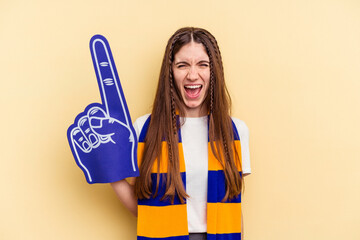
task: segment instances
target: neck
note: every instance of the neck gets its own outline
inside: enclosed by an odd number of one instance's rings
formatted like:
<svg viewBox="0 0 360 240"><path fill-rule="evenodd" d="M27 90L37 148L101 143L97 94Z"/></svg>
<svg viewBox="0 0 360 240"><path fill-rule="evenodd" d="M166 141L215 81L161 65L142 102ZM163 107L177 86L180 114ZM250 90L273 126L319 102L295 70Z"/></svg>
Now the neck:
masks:
<svg viewBox="0 0 360 240"><path fill-rule="evenodd" d="M199 107L201 108L194 108L196 109L189 108L185 108L184 116L181 117L186 117L193 118L206 116L208 115L208 111L207 108L203 107Z"/></svg>

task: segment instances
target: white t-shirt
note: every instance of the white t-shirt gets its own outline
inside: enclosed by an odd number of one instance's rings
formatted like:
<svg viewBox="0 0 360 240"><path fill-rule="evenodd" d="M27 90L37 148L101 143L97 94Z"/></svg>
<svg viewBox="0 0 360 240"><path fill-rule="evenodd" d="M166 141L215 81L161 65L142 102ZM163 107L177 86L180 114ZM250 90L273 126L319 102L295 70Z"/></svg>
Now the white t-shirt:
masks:
<svg viewBox="0 0 360 240"><path fill-rule="evenodd" d="M207 196L208 172L208 116L193 118L184 118L185 122L181 127L181 135L185 162L186 174L186 193L190 196L187 200L188 229L190 233L207 232L206 212ZM245 123L237 118L232 118L240 137L242 160L242 166L243 174L251 174L249 148L249 132ZM133 124L138 138L143 127L150 114L146 114L136 120Z"/></svg>

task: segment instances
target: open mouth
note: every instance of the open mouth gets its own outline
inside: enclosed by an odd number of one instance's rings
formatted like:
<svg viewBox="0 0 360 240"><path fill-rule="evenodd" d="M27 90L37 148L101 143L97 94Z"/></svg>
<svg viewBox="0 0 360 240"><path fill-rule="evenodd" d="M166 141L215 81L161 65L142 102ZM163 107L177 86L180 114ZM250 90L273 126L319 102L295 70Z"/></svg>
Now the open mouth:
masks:
<svg viewBox="0 0 360 240"><path fill-rule="evenodd" d="M201 90L203 86L200 84L194 84L190 85L185 85L184 87L186 94L189 98L197 98L200 94Z"/></svg>

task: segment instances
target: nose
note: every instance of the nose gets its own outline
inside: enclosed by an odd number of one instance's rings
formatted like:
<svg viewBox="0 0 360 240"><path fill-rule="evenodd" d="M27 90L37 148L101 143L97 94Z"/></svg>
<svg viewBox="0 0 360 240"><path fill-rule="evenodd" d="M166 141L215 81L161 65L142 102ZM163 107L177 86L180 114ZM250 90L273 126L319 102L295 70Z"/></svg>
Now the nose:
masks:
<svg viewBox="0 0 360 240"><path fill-rule="evenodd" d="M199 76L198 69L197 71L196 67L191 67L190 66L189 71L187 75L187 78L190 80L197 80Z"/></svg>

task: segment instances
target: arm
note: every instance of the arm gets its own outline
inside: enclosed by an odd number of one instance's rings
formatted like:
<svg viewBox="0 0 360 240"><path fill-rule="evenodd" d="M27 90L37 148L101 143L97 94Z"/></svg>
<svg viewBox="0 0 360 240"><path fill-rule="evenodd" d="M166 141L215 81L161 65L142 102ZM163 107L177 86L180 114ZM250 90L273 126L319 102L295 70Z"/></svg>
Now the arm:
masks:
<svg viewBox="0 0 360 240"><path fill-rule="evenodd" d="M129 211L136 217L137 217L137 204L138 202L136 197L134 193L134 189L135 177L130 177L132 178L128 178L129 182L128 181L124 179L117 182L115 182L111 183L111 185L116 194L118 198ZM139 136L142 128L150 115L151 114L147 114L143 116L138 118L133 124L134 130L135 130L137 139L139 140Z"/></svg>
<svg viewBox="0 0 360 240"><path fill-rule="evenodd" d="M137 217L137 198L135 197L134 190L134 186L130 184L124 179L119 181L111 183L111 185L116 194L118 198L129 211L136 217Z"/></svg>

